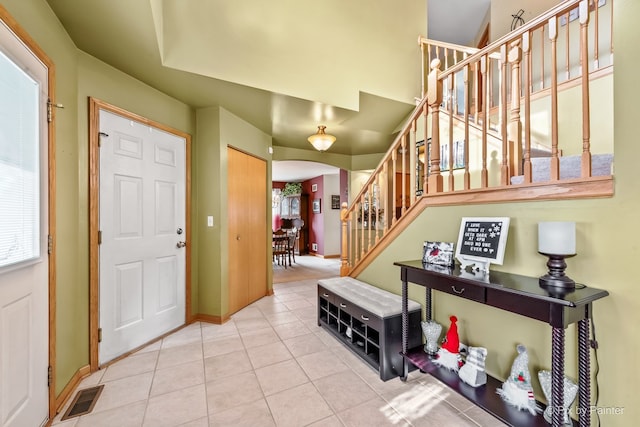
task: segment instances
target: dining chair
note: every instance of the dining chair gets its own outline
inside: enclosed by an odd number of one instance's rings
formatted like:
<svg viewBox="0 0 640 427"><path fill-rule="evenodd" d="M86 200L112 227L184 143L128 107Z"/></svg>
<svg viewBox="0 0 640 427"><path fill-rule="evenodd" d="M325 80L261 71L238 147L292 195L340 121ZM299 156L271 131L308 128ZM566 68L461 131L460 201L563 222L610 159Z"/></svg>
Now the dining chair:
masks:
<svg viewBox="0 0 640 427"><path fill-rule="evenodd" d="M273 232L272 246L273 258L273 262L277 262L279 266L280 265L284 265L285 268L287 268L287 257L289 257L289 238L286 231L279 229Z"/></svg>
<svg viewBox="0 0 640 427"><path fill-rule="evenodd" d="M288 252L289 264L291 267L291 261L295 262L295 250L296 240L298 236L298 231L295 227L288 231Z"/></svg>

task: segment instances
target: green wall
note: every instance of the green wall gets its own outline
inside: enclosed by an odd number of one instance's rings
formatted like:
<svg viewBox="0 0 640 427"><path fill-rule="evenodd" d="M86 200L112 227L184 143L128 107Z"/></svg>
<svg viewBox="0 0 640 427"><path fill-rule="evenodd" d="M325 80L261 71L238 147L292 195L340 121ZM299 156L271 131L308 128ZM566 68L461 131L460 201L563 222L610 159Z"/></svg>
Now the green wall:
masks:
<svg viewBox="0 0 640 427"><path fill-rule="evenodd" d="M598 360L599 408L622 408L623 415L600 415L601 425L614 426L632 426L640 417L635 388L640 381L640 373L635 367L640 347L636 328L640 321L640 291L634 266L640 251L640 232L637 226L637 213L640 209L640 195L638 191L640 147L637 143L637 101L640 97L637 70L640 64L637 54L637 41L640 37L640 28L635 21L640 14L640 3L634 0L616 0L614 8L616 59L613 87L613 124L615 159L615 194L612 198L570 201L552 201L429 208L362 273L358 278L394 292L400 293L399 267L388 268L396 261L420 258L423 240L457 241L461 216L509 216L511 221L504 264L490 268L537 277L546 271L546 259L537 253L537 222L559 220L577 221L577 256L568 259L567 274L578 282L608 290L611 296L594 303L594 317L599 345ZM487 370L500 378L505 378L516 355L515 346L520 342L529 349L531 373L537 375L538 370L551 368L551 335L549 325L438 293L435 298L435 318L448 328L448 315L455 314L458 318L458 330L464 343L488 347ZM576 351L577 333L572 325L566 335L567 350L565 358L567 373L573 380L577 378ZM411 285L411 298L424 304L424 290ZM535 392L539 398L543 397L538 387ZM597 361L592 357L592 372ZM592 424L597 425L593 413ZM596 387L592 383L592 396Z"/></svg>
<svg viewBox="0 0 640 427"><path fill-rule="evenodd" d="M226 174L221 173L221 154L219 130L219 107L199 108L196 113L197 125L196 135L199 142L194 148L192 155L193 161L192 174L197 177L197 188L193 193L193 200L192 207L194 214L194 227L193 252L201 254L204 261L197 264L197 273L200 285L198 303L195 312L211 315L218 315L222 312L220 295L221 285L221 275L222 257L225 252L221 246L222 223L221 218L221 201L222 182L226 182ZM209 214L214 217L214 227L206 227L206 218Z"/></svg>
<svg viewBox="0 0 640 427"><path fill-rule="evenodd" d="M57 234L56 251L56 278L58 285L56 296L57 314L57 364L56 394L80 367L88 363L88 307L87 302L88 278L88 256L86 230L82 233L78 224L87 225L87 216L80 211L80 201L87 192L82 193L79 172L78 134L77 123L77 51L44 0L34 1L12 0L1 3L19 24L24 28L55 64L56 80L54 101L64 105L64 110L56 110L56 136L57 142L55 152L57 170L56 183L56 218L55 229Z"/></svg>
<svg viewBox="0 0 640 427"><path fill-rule="evenodd" d="M197 138L199 142L193 155L194 160L193 177L199 183L198 191L194 193L194 228L198 235L193 246L199 260L198 269L199 285L198 314L222 317L228 315L228 254L226 248L228 239L227 198L227 146L233 147L267 161L267 194L271 193L271 160L268 151L272 140L270 136L221 107L210 107L197 110ZM271 198L267 198L267 223L271 223ZM214 227L206 227L208 215L214 216ZM267 283L271 284L272 272L268 270Z"/></svg>
<svg viewBox="0 0 640 427"><path fill-rule="evenodd" d="M44 0L8 0L1 3L53 61L55 65L55 102L63 104L65 109L56 110L56 222L55 226L57 238L56 247L56 395L60 392L78 370L89 363L88 300L89 296L88 211L88 97L92 96L193 135L195 128L195 115L193 110L189 107L78 50L72 42ZM197 295L197 276L193 283Z"/></svg>
<svg viewBox="0 0 640 427"><path fill-rule="evenodd" d="M194 111L188 106L156 90L94 58L81 51L77 51L77 67L78 71L77 90L77 140L75 150L77 156L75 170L58 169L58 176L72 174L78 178L78 196L76 213L78 217L76 228L79 252L78 257L87 261L77 264L80 271L77 282L68 283L58 278L57 289L61 290L68 286L74 286L76 300L69 303L82 314L82 321L75 324L59 321L58 331L77 330L77 325L82 325L83 333L77 335L75 344L88 349L88 300L89 296L88 287L88 184L89 180L88 149L88 98L94 97L134 113L193 135L195 116ZM78 369L78 365L68 365L66 358L60 357L58 367L60 374L58 378L57 388L63 387L66 383L63 373L72 374ZM197 275L192 280L192 287L197 298ZM58 306L58 313L61 315L68 309ZM64 209L67 216L66 207L58 206L58 212ZM64 344L58 340L58 348L62 348Z"/></svg>
<svg viewBox="0 0 640 427"><path fill-rule="evenodd" d="M60 392L78 370L89 363L88 301L89 297L88 250L88 97L94 97L192 135L192 292L193 314L220 316L227 314L227 280L226 232L226 144L267 160L269 177L271 172L270 154L271 137L220 107L203 108L197 111L77 49L44 0L8 0L1 3L53 61L56 68L56 101L66 107L57 111L56 126L56 229L58 238L56 256L57 359L56 364L56 395ZM349 168L350 156L336 156L335 166ZM214 227L206 227L206 215L214 215ZM272 280L269 271L268 284Z"/></svg>
<svg viewBox="0 0 640 427"><path fill-rule="evenodd" d="M2 4L56 64L56 102L64 104L66 109L57 111L56 129L57 277L57 362L56 393L60 392L77 370L88 363L88 181L87 96L94 96L193 135L193 271L194 313L222 314L226 308L223 287L226 277L224 255L225 230L226 170L223 154L228 143L265 159L270 137L218 107L195 110L77 50L44 0L3 0ZM364 280L399 293L399 270L389 267L394 260L413 259L420 257L422 241L428 239L455 240L461 216L508 216L512 218L504 265L492 268L536 276L545 270L545 259L536 252L536 223L543 220L576 220L578 232L578 255L568 260L570 277L592 286L607 289L611 296L593 304L600 346L599 363L600 407L623 407L624 415L601 415L603 426L625 426L640 418L635 387L640 377L635 365L640 343L634 330L640 319L640 294L632 267L638 258L640 234L635 227L635 218L640 207L638 190L640 147L637 143L637 101L640 97L640 87L637 83L639 26L635 22L640 13L640 4L635 0L617 0L614 10L616 58L614 81L615 196L607 199L460 206L427 209L360 277ZM436 318L444 323L451 312L460 318L459 329L464 341L489 347L488 370L498 376L505 377L515 354L515 343L529 346L532 370L550 367L550 331L546 325L467 302L440 295L436 299ZM570 327L567 336L567 367L569 375L575 378L575 329ZM366 169L370 166L351 167L357 161L326 155L327 162L346 169ZM208 214L214 214L214 228L205 227ZM422 302L423 292L413 291L412 298ZM281 158L300 158L299 153Z"/></svg>
<svg viewBox="0 0 640 427"><path fill-rule="evenodd" d="M228 284L228 253L227 249L228 235L228 217L227 202L228 198L227 187L227 147L232 147L266 161L266 177L265 177L267 196L265 201L266 205L265 211L267 215L266 224L272 224L271 192L272 188L271 179L272 174L271 165L271 155L268 148L272 146L272 137L226 110L220 107L220 145L221 155L224 160L221 164L221 193L224 207L221 213L221 222L223 226L220 240L224 248L222 260L223 264L221 268L221 283ZM221 315L230 315L228 307L228 286L224 285L221 290L222 307ZM270 227L266 227L265 232L265 243L267 254L271 254L271 240ZM267 268L267 280L268 292L272 290L272 268Z"/></svg>

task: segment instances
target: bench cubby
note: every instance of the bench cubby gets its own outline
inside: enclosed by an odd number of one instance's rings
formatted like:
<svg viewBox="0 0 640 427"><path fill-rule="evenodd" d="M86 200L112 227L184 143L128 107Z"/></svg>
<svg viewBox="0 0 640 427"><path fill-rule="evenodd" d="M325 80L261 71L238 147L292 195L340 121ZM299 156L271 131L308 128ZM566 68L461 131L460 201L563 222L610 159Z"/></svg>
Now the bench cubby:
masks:
<svg viewBox="0 0 640 427"><path fill-rule="evenodd" d="M402 375L403 371L402 342L402 301L400 296L347 276L339 278L323 279L318 282L318 325L324 328L328 331L375 370L383 381ZM408 327L407 336L412 345L420 345L422 341L420 322L421 318L421 307L417 302L408 300Z"/></svg>

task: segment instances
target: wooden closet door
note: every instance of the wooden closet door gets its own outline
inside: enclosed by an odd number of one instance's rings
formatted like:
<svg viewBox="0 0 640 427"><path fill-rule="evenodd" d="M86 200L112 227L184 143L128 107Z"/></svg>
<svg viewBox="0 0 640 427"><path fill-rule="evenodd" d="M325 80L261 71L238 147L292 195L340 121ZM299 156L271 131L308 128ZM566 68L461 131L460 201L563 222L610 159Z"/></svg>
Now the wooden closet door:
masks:
<svg viewBox="0 0 640 427"><path fill-rule="evenodd" d="M267 295L267 279L268 255L267 251L270 227L267 222L267 172L266 161L252 156L246 156L247 165L243 173L247 183L251 183L245 191L249 199L246 203L250 206L246 213L246 226L250 233L247 237L252 236L244 240L246 257L247 262L244 266L248 274L248 304L253 302Z"/></svg>
<svg viewBox="0 0 640 427"><path fill-rule="evenodd" d="M256 300L267 294L267 216L266 207L267 199L266 162L262 160L246 154L232 148L228 148L228 216L229 232L228 236L229 274L229 314L234 313Z"/></svg>

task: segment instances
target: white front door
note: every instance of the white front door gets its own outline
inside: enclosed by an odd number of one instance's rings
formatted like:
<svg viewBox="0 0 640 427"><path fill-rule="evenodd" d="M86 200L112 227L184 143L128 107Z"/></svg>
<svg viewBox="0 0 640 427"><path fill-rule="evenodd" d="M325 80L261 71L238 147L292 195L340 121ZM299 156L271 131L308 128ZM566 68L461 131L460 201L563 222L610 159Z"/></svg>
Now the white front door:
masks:
<svg viewBox="0 0 640 427"><path fill-rule="evenodd" d="M99 119L100 139L100 166L99 225L101 233L99 278L100 324L102 339L99 345L99 363L103 364L185 323L185 243L186 143L184 138L101 109Z"/></svg>
<svg viewBox="0 0 640 427"><path fill-rule="evenodd" d="M47 69L0 19L0 427L40 426L48 419L48 306L49 267L48 250L48 182Z"/></svg>

